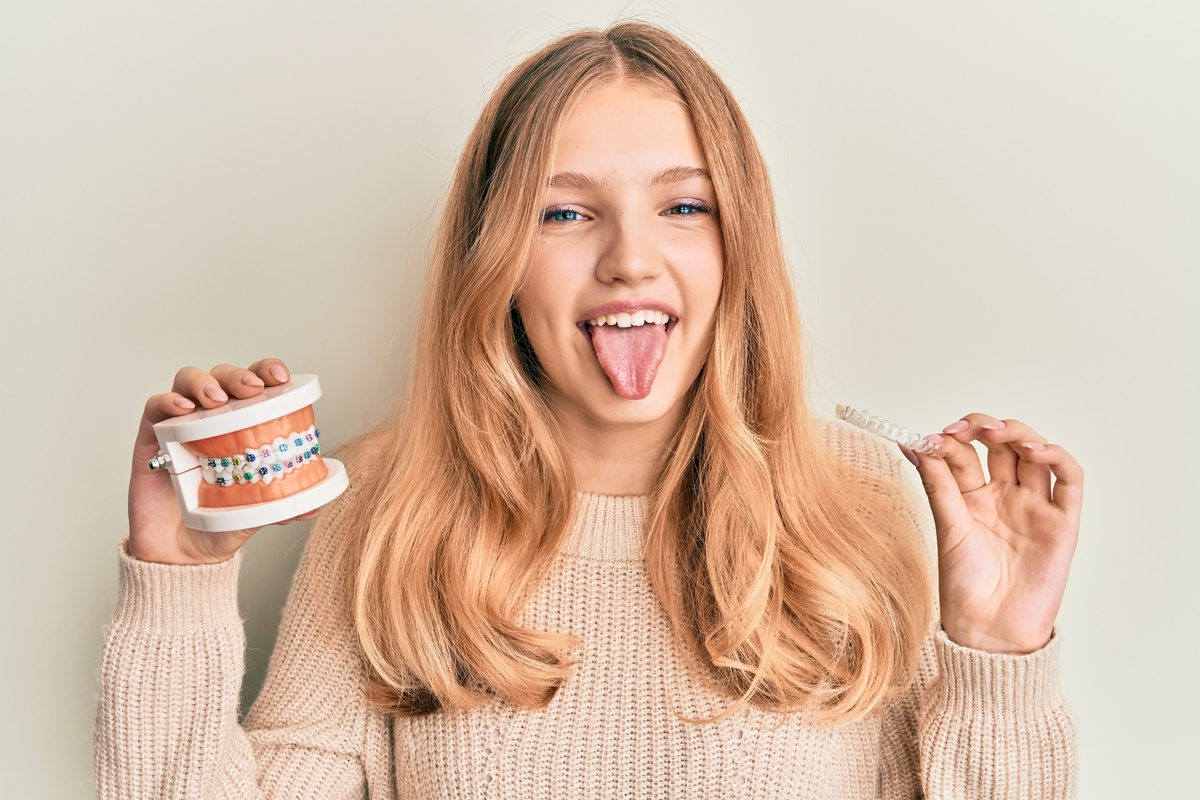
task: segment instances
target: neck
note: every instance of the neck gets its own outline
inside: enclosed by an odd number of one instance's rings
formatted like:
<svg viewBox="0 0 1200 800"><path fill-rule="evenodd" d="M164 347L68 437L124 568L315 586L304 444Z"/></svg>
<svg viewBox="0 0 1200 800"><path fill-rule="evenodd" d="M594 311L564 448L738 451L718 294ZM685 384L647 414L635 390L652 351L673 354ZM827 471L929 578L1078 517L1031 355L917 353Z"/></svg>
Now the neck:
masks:
<svg viewBox="0 0 1200 800"><path fill-rule="evenodd" d="M577 490L593 494L623 496L649 494L662 457L682 417L683 402L660 419L635 423L615 423L599 420L573 409L557 415L568 447L568 456L574 471Z"/></svg>

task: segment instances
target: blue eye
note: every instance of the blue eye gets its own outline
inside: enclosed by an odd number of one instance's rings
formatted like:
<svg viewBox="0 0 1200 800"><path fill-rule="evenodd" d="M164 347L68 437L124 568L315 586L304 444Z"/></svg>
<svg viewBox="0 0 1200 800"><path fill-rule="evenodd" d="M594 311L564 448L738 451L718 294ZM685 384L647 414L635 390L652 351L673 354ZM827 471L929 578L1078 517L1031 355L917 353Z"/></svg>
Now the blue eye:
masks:
<svg viewBox="0 0 1200 800"><path fill-rule="evenodd" d="M709 212L712 209L706 204L695 202L684 202L676 205L667 210L665 213L675 215L686 216Z"/></svg>
<svg viewBox="0 0 1200 800"><path fill-rule="evenodd" d="M546 211L543 216L543 222L571 222L580 221L586 218L581 213L575 210L567 208L551 208Z"/></svg>

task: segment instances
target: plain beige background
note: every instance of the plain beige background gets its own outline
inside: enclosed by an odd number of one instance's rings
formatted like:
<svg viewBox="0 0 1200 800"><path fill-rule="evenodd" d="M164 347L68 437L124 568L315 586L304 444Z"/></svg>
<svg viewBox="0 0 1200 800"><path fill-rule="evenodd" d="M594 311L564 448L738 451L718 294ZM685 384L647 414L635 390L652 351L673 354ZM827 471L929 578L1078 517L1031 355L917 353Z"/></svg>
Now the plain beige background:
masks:
<svg viewBox="0 0 1200 800"><path fill-rule="evenodd" d="M145 397L167 388L177 367L281 356L297 371L319 373L326 391L316 413L331 444L380 419L406 378L426 249L457 152L486 94L507 67L560 30L634 14L680 29L724 74L753 122L774 174L781 216L812 356L813 389L826 407L849 402L926 432L976 410L1022 419L1072 450L1089 474L1083 529L1061 617L1063 687L1079 726L1080 798L1181 797L1193 788L1198 745L1196 446L1200 168L1200 6L1192 2L746 2L457 2L4 2L0 26L0 245L3 375L3 613L1 797L90 797L90 733L102 630L113 608L130 446ZM266 529L249 544L241 589L250 647L246 700L258 690L305 526Z"/></svg>

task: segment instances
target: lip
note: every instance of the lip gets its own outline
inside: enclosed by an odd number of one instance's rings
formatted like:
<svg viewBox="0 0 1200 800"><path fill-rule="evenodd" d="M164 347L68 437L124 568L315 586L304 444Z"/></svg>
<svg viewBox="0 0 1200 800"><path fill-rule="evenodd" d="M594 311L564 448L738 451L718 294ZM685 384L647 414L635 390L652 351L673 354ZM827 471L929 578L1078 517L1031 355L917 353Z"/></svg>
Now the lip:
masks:
<svg viewBox="0 0 1200 800"><path fill-rule="evenodd" d="M654 310L670 315L672 323L678 320L679 313L667 303L651 298L632 298L628 299L612 301L589 309L577 323L582 326L586 325L590 320L603 315L622 313L628 313L638 310Z"/></svg>

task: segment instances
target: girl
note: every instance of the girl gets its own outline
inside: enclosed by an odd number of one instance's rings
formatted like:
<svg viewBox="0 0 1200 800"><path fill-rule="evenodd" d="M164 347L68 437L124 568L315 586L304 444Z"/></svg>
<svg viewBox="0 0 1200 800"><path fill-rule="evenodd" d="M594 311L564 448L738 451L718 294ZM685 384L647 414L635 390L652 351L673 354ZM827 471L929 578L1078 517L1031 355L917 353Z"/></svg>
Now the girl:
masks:
<svg viewBox="0 0 1200 800"><path fill-rule="evenodd" d="M237 551L254 530L215 535L185 528L168 481L144 467L157 448L152 423L289 380L281 361L179 371L172 391L149 398L135 448L119 605L107 637L95 743L100 794L113 797L732 797L877 798L1068 797L1073 779L1074 726L1057 690L1055 621L1077 535L1083 475L1071 456L1021 422L972 413L935 436L944 458L901 451L921 474L937 529L937 598L916 502L903 487L900 455L864 432L816 421L802 394L799 332L763 161L738 106L713 69L675 36L642 23L565 35L522 63L500 84L474 128L458 166L431 262L409 395L395 419L344 447L352 487L317 520L288 599L265 688L241 726L237 719L244 639L236 605ZM971 441L988 448L988 483Z"/></svg>

